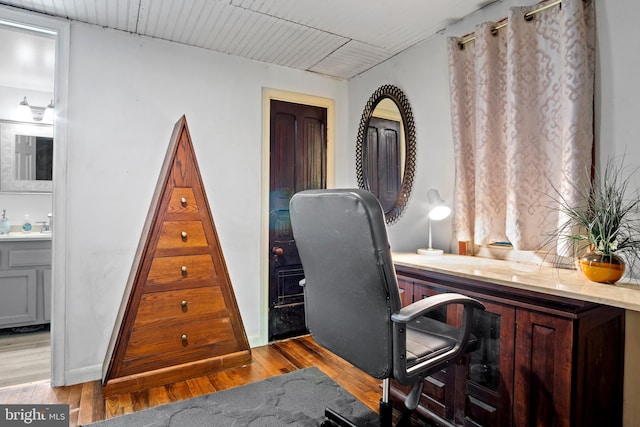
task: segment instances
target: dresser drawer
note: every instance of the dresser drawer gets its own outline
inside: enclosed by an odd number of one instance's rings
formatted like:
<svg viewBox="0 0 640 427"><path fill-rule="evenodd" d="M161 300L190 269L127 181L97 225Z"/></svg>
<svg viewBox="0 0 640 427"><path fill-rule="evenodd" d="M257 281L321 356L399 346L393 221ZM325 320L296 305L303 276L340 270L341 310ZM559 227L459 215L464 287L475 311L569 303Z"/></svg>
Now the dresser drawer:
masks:
<svg viewBox="0 0 640 427"><path fill-rule="evenodd" d="M146 293L142 295L133 328L135 330L148 329L162 327L172 324L182 324L198 320L219 318L228 316L220 286L170 291Z"/></svg>
<svg viewBox="0 0 640 427"><path fill-rule="evenodd" d="M211 255L206 255L173 256L171 257L155 257L152 261L151 267L147 277L146 286L158 284L210 280L217 276Z"/></svg>
<svg viewBox="0 0 640 427"><path fill-rule="evenodd" d="M198 208L195 196L194 197L193 189L188 187L175 187L172 191L167 208L167 214L193 214L198 212Z"/></svg>
<svg viewBox="0 0 640 427"><path fill-rule="evenodd" d="M157 249L171 249L188 248L207 247L208 243L205 235L203 226L201 221L167 221L163 223L158 242Z"/></svg>
<svg viewBox="0 0 640 427"><path fill-rule="evenodd" d="M226 317L221 319L208 320L141 331L132 331L126 353L122 362L121 375L129 375L136 372L145 371L207 358L219 356L239 351L240 348L232 330L230 319Z"/></svg>

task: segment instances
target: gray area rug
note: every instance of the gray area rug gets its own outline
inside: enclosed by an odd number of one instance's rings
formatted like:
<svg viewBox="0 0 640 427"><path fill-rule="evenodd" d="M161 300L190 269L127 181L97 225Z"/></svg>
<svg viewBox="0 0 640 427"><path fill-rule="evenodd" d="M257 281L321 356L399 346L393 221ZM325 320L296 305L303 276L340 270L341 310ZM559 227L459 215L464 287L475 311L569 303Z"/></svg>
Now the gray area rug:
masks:
<svg viewBox="0 0 640 427"><path fill-rule="evenodd" d="M169 426L181 427L222 426L318 426L324 419L324 409L329 406L353 421L359 426L369 426L378 425L378 417L354 397L315 367L296 371L243 386L159 406L138 412L91 424L90 427L116 427Z"/></svg>

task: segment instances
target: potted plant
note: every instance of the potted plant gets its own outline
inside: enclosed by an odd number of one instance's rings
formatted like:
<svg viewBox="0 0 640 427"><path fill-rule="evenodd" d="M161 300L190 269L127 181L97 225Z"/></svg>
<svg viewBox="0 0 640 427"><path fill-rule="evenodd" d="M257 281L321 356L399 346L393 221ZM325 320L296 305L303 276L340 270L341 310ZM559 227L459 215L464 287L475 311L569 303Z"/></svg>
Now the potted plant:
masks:
<svg viewBox="0 0 640 427"><path fill-rule="evenodd" d="M555 187L555 208L565 220L551 235L549 242L565 244L574 256L578 257L576 264L589 280L604 283L614 283L623 276L626 264L632 269L640 259L640 200L637 189L628 197L630 178L637 170L626 173L623 163L609 160L602 174L595 174L590 187L577 190L583 203L577 204L569 203Z"/></svg>

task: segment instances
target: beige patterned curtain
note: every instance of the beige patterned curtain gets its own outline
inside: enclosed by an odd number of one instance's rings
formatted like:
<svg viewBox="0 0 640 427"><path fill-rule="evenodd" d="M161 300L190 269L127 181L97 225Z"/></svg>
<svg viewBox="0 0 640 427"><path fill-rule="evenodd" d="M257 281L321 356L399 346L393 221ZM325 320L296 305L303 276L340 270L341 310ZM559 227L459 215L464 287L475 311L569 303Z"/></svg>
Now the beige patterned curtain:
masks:
<svg viewBox="0 0 640 427"><path fill-rule="evenodd" d="M537 13L532 21L525 21L524 15L536 7L518 7L510 9L507 28L491 32L497 23L483 23L475 29L476 40L459 49L460 38L449 38L448 43L454 148L456 165L455 212L455 231L457 240L486 244L508 240L517 250L540 250L549 232L564 220L548 208L555 188L568 200L577 200L577 190L587 183L592 160L593 130L593 96L595 57L595 20L592 0L563 0L562 5Z"/></svg>

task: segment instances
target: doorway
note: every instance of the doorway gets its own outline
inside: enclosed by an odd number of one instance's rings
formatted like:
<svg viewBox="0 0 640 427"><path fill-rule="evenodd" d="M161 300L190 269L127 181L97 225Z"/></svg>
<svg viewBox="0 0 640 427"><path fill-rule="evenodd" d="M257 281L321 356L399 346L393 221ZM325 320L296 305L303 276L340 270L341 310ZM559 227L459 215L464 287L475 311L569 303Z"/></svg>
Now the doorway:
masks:
<svg viewBox="0 0 640 427"><path fill-rule="evenodd" d="M13 385L51 378L50 335L49 331L51 299L51 233L49 229L49 215L53 210L52 177L53 131L53 115L51 110L45 115L46 106L53 104L55 77L55 40L50 34L25 26L18 27L2 23L0 27L0 54L5 59L0 66L0 98L7 100L0 107L0 140L2 181L0 180L0 204L3 210L3 216L11 241L2 242L1 252L12 254L23 253L27 259L22 263L0 262L0 363L2 370L0 385ZM28 236L18 231L21 225L29 230Z"/></svg>
<svg viewBox="0 0 640 427"><path fill-rule="evenodd" d="M47 198L46 207L40 207L42 203L34 204L30 202L23 208L17 208L11 224L21 224L22 214L29 213L30 219L36 226L41 227L36 222L49 223L48 214L52 213L57 218L55 231L51 233L50 242L51 261L46 260L50 265L44 266L45 260L35 267L35 275L38 285L38 296L48 303L46 308L42 308L42 301L38 302L38 313L44 310L44 325L47 321L51 326L49 359L50 363L49 376L52 385L63 385L65 381L64 376L65 326L64 322L65 304L65 253L66 241L64 221L66 214L66 139L67 133L66 126L59 126L58 123L67 123L67 106L69 55L69 41L70 25L68 21L31 13L8 7L0 6L0 28L22 33L47 41L52 47L46 54L52 69L45 83L32 76L33 69L24 68L13 79L17 82L23 78L23 83L11 83L7 80L8 74L2 74L0 89L6 102L0 104L0 111L5 118L15 113L19 102L26 96L31 107L32 119L25 121L14 115L8 119L16 124L21 122L42 127L44 108L38 109L52 103L55 107L54 118L50 123L54 143L53 156L53 169L48 188L49 193L40 190L29 193L19 191L21 200L32 197ZM25 59L33 61L30 66L35 70L44 66L41 58L30 56L27 49ZM54 199L52 188L62 189L57 191ZM40 323L39 313L33 322ZM3 193L4 197L13 193ZM43 281L41 290L39 280ZM41 182L37 178L33 182ZM9 61L3 61L6 66Z"/></svg>
<svg viewBox="0 0 640 427"><path fill-rule="evenodd" d="M303 292L298 283L304 278L304 274L291 228L289 213L289 202L293 194L302 190L326 188L326 132L327 112L326 108L276 100L272 100L270 107L270 160L269 239L270 256L269 269L269 340L281 339L306 333Z"/></svg>
<svg viewBox="0 0 640 427"><path fill-rule="evenodd" d="M288 216L288 201L294 193L306 188L332 187L334 180L334 101L331 99L265 88L263 94L263 189L262 256L261 335L260 345L271 341L305 333L303 302L298 282L303 276L301 267L290 231ZM309 140L299 143L307 148L298 148L298 153L308 150L310 146L323 147L311 154L297 156L294 150L279 151L287 144L275 148L281 160L280 164L272 164L272 119L276 119L274 111L280 111L277 116L283 136L294 135L296 127L290 127L295 121L307 124L307 135L323 135L311 144ZM287 108L297 108L308 109L300 115ZM311 165L315 165L316 170L306 177ZM302 165L297 157L308 158ZM299 136L306 134L302 125ZM296 184L295 174L302 179ZM272 101L276 101L272 110Z"/></svg>

